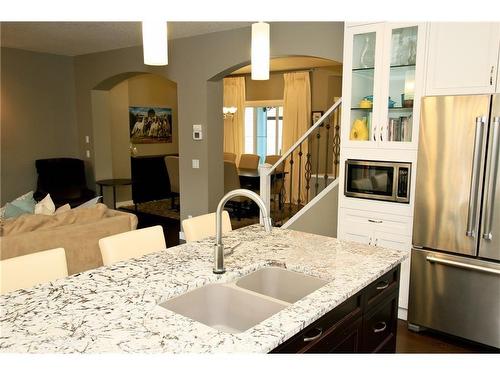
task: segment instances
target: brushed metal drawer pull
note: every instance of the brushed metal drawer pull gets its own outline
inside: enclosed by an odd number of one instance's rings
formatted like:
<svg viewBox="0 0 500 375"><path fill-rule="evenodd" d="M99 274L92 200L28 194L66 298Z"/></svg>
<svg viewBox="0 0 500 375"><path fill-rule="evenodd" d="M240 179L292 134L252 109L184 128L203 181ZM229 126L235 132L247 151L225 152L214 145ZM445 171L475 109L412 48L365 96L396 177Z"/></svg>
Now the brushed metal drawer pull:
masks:
<svg viewBox="0 0 500 375"><path fill-rule="evenodd" d="M373 327L373 331L374 333L378 333L382 332L386 330L387 326L386 322L382 321L381 322L377 322ZM380 328L375 328L378 326L380 326Z"/></svg>
<svg viewBox="0 0 500 375"><path fill-rule="evenodd" d="M303 341L306 342L314 341L315 340L322 336L323 332L322 328L320 327L316 328L313 328L318 331L319 331L316 335L312 336L304 336Z"/></svg>
<svg viewBox="0 0 500 375"><path fill-rule="evenodd" d="M369 222L374 223L383 223L383 221L381 220L368 219Z"/></svg>
<svg viewBox="0 0 500 375"><path fill-rule="evenodd" d="M459 268L474 270L482 272L500 275L500 270L476 265L463 263L445 259L438 258L436 257L428 256L427 255L426 260L432 263L435 263L447 265Z"/></svg>
<svg viewBox="0 0 500 375"><path fill-rule="evenodd" d="M376 286L376 290L382 290L386 289L389 285L389 282L387 281L382 281L384 282L380 282L382 283Z"/></svg>

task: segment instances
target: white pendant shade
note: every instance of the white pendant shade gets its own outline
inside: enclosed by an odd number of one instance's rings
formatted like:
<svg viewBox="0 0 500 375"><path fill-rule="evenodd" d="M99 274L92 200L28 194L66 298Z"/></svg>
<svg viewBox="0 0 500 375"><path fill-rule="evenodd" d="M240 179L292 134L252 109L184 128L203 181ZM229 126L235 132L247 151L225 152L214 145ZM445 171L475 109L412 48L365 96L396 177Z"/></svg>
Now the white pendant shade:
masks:
<svg viewBox="0 0 500 375"><path fill-rule="evenodd" d="M144 64L159 66L168 64L168 48L167 27L167 23L164 21L156 21L143 21L142 24L143 49L144 57Z"/></svg>
<svg viewBox="0 0 500 375"><path fill-rule="evenodd" d="M270 49L270 27L268 23L260 22L252 24L251 54L251 76L252 80L269 80Z"/></svg>

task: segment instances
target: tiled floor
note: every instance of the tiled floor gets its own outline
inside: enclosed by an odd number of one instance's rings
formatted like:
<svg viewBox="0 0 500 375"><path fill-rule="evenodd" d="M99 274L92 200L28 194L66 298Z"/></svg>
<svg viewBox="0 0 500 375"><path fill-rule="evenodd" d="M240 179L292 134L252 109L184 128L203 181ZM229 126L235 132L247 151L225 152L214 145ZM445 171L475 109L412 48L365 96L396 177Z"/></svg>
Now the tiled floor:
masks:
<svg viewBox="0 0 500 375"><path fill-rule="evenodd" d="M420 333L416 333L408 330L407 327L406 321L398 320L398 326L396 352L399 353L493 353L499 353L491 348L476 344L447 335L442 334L435 332L424 331Z"/></svg>

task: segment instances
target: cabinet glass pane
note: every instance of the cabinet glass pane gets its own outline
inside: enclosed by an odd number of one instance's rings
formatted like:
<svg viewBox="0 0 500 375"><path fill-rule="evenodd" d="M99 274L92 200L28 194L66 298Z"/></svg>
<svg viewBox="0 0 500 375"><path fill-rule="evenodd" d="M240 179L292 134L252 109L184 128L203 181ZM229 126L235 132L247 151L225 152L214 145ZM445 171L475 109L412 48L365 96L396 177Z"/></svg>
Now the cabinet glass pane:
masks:
<svg viewBox="0 0 500 375"><path fill-rule="evenodd" d="M413 104L415 88L415 70L418 26L394 29L391 36L391 60L389 80L388 116L386 127L382 129L382 139L386 141L407 142L411 142L412 138L413 114Z"/></svg>
<svg viewBox="0 0 500 375"><path fill-rule="evenodd" d="M372 116L375 63L376 35L375 31L370 33L358 34L353 36L353 47L351 101L351 125L349 139L355 141L367 141L371 139L371 120Z"/></svg>

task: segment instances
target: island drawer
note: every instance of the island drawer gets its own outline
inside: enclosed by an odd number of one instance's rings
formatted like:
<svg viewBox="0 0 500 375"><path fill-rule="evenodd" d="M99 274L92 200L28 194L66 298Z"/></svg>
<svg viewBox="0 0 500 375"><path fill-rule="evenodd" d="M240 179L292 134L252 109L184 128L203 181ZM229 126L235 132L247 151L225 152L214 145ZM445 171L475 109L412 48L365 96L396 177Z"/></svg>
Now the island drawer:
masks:
<svg viewBox="0 0 500 375"><path fill-rule="evenodd" d="M362 313L361 306L362 301L361 294L357 294L344 302L328 313L276 348L270 353L299 353L314 352L315 346L324 347L321 343L323 339L344 328L360 317Z"/></svg>
<svg viewBox="0 0 500 375"><path fill-rule="evenodd" d="M384 299L389 295L393 293L398 291L399 287L400 269L399 265L379 278L364 289L364 295L366 303L366 310L371 308L380 301Z"/></svg>
<svg viewBox="0 0 500 375"><path fill-rule="evenodd" d="M395 342L397 327L397 317L398 297L398 293L393 293L390 297L378 304L363 317L363 340L362 351L367 353L386 352L395 352Z"/></svg>

